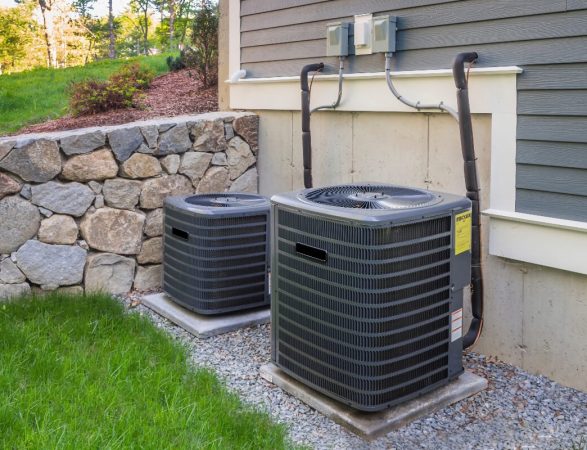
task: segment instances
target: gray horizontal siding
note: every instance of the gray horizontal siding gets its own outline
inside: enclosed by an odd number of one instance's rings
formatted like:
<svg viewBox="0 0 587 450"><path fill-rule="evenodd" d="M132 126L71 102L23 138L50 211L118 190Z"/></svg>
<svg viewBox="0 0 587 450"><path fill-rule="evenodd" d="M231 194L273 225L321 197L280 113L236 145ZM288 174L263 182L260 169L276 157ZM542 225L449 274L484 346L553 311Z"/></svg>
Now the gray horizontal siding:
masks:
<svg viewBox="0 0 587 450"><path fill-rule="evenodd" d="M398 51L428 48L450 47L468 45L578 36L584 35L587 28L587 10L570 13L549 14L547 21L543 15L495 20L474 23L454 24L425 28L399 29L397 36L397 47ZM262 29L242 33L241 47L266 46L272 44L288 44L314 40L320 40L315 46L323 50L325 43L325 33L326 25L331 21L325 20L274 28ZM399 17L398 26L402 25L404 19ZM350 16L340 20L353 21Z"/></svg>
<svg viewBox="0 0 587 450"><path fill-rule="evenodd" d="M514 65L527 65L577 62L582 63L587 62L587 36L558 39L549 39L537 41L524 41L524 45L513 43L488 44L415 50L398 52L394 58L393 67L399 70L414 70L436 68L450 68L456 54L467 51L477 51L480 55L477 66L482 67ZM338 65L337 58L325 58L325 45L316 45L321 41L302 41L293 46L289 44L279 44L245 48L241 49L242 67L246 69L251 77L298 75L301 68L300 59L317 58L330 66L328 72L332 72ZM379 54L348 58L348 65L354 67L353 72L365 72L384 71L384 56ZM298 51L301 46L305 51Z"/></svg>
<svg viewBox="0 0 587 450"><path fill-rule="evenodd" d="M291 0L269 1L243 0L241 3L241 15L245 16L255 14L282 9L297 7L305 5L318 3L318 0ZM325 2L329 0L321 0Z"/></svg>
<svg viewBox="0 0 587 450"><path fill-rule="evenodd" d="M540 116L518 116L518 128L517 135L518 139L531 140L537 140L555 142L564 142L587 143L587 119L584 117L562 117Z"/></svg>
<svg viewBox="0 0 587 450"><path fill-rule="evenodd" d="M567 0L567 10L571 11L572 10L586 9L587 8L587 4L586 0Z"/></svg>
<svg viewBox="0 0 587 450"><path fill-rule="evenodd" d="M549 142L539 141L519 140L517 147L517 158L516 160L518 164L530 164L557 167L565 167L581 169L587 169L587 144L583 143Z"/></svg>
<svg viewBox="0 0 587 450"><path fill-rule="evenodd" d="M366 0L336 0L327 2L317 2L296 8L280 9L259 14L245 15L241 12L241 31L246 31L285 26L295 24L312 22L322 20L334 20L359 14L368 13L396 13L400 18L398 25L398 29L415 28L420 28L457 23L464 23L513 17L523 17L533 14L541 14L566 11L566 0L527 0L523 1L505 0L424 0L420 1ZM262 3L266 0L255 0Z"/></svg>
<svg viewBox="0 0 587 450"><path fill-rule="evenodd" d="M563 91L553 90L518 91L518 114L528 115L565 116L587 116L587 90L567 90Z"/></svg>
<svg viewBox="0 0 587 450"><path fill-rule="evenodd" d="M531 165L522 164L517 166L517 187L521 189L550 192L575 195L580 196L587 196L587 177L584 170L580 169Z"/></svg>
<svg viewBox="0 0 587 450"><path fill-rule="evenodd" d="M587 86L587 64L583 63L576 63L574 64L536 65L529 68L519 75L518 80L518 90L547 89L557 90L570 89L585 89Z"/></svg>
<svg viewBox="0 0 587 450"><path fill-rule="evenodd" d="M516 194L516 210L523 213L540 215L570 220L587 221L587 209L585 206L585 197L579 196L521 189L517 189ZM550 213L545 214L545 210Z"/></svg>
<svg viewBox="0 0 587 450"><path fill-rule="evenodd" d="M477 51L480 55L477 67L517 65L524 69L518 80L517 210L529 213L587 221L587 24L587 0L363 0L359 2L355 0L242 0L241 5L241 63L251 77L264 77L297 75L304 64L321 61L326 64L325 73L336 73L339 60L325 57L325 25L332 21L352 21L355 14L395 14L398 18L397 50L393 63L393 70L411 70L449 68L455 55L464 51ZM383 54L347 57L344 69L349 73L382 71L384 67Z"/></svg>

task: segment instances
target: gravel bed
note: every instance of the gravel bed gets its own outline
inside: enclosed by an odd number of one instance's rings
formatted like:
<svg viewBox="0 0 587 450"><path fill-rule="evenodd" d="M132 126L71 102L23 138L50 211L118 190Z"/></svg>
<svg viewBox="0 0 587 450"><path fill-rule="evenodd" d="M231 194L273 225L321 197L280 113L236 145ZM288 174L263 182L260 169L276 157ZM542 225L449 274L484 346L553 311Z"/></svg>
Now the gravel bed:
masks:
<svg viewBox="0 0 587 450"><path fill-rule="evenodd" d="M530 374L516 367L470 352L465 355L465 367L489 380L488 389L473 397L464 400L369 443L349 432L259 376L259 368L270 360L270 325L261 325L202 340L196 338L138 302L136 297L125 299L127 306L131 303L135 310L148 316L157 325L188 346L194 363L214 370L222 380L246 402L269 412L276 421L287 424L291 439L296 443L318 449L451 449L566 449L587 450L587 394L558 384L547 378Z"/></svg>

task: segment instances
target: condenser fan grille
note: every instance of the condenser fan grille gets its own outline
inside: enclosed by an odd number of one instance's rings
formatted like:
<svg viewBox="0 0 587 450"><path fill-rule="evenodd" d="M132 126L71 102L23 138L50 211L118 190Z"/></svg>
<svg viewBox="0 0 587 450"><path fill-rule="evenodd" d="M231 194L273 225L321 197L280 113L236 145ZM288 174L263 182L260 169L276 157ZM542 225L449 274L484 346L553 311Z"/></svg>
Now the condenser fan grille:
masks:
<svg viewBox="0 0 587 450"><path fill-rule="evenodd" d="M267 200L256 195L251 195L237 193L233 194L204 194L192 196L185 199L187 203L198 206L207 207L223 208L232 207L258 207L266 204Z"/></svg>
<svg viewBox="0 0 587 450"><path fill-rule="evenodd" d="M441 199L440 195L433 194L424 190L384 185L367 185L351 185L333 186L311 190L303 195L307 200L314 203L345 208L374 209L386 210L409 209L430 206L439 203Z"/></svg>

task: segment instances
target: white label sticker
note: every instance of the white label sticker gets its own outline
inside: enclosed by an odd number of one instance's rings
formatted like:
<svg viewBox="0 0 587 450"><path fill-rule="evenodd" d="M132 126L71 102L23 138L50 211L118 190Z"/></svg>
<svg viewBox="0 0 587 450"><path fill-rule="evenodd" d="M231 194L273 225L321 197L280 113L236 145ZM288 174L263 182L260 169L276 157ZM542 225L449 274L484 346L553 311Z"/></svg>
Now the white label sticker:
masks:
<svg viewBox="0 0 587 450"><path fill-rule="evenodd" d="M462 308L455 311L451 314L451 343L458 339L462 337L463 313Z"/></svg>

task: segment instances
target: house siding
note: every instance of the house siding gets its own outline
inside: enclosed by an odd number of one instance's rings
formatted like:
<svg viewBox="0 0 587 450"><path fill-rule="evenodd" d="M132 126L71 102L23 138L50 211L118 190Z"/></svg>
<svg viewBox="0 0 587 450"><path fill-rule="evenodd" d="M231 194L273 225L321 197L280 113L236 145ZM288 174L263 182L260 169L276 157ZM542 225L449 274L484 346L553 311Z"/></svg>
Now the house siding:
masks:
<svg viewBox="0 0 587 450"><path fill-rule="evenodd" d="M297 75L303 65L321 59L327 66L325 73L336 73L338 59L325 57L325 25L333 21L352 21L353 15L365 13L392 14L398 16L397 52L394 58L394 71L449 68L455 55L460 52L474 50L480 54L477 67L519 65L525 70L518 78L518 108L516 210L520 212L587 222L587 0L364 0L360 2L353 0L282 0L278 1L242 0L241 5L241 65L251 77L265 77ZM346 72L382 72L384 65L383 54L348 57Z"/></svg>

